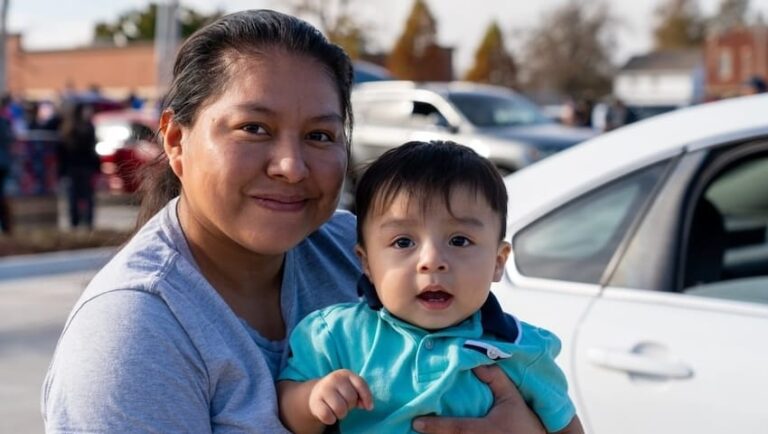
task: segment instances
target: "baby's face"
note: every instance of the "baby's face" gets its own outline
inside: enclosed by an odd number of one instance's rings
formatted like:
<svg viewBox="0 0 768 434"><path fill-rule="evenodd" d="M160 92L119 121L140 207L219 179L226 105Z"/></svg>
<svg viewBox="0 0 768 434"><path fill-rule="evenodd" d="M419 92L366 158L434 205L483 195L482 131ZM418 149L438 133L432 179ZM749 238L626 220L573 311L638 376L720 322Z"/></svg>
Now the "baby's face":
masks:
<svg viewBox="0 0 768 434"><path fill-rule="evenodd" d="M410 203L407 193L399 193L389 208L370 214L363 224L364 247L358 247L364 270L373 283L384 307L400 319L429 330L445 328L461 322L480 308L486 300L491 283L500 279L510 248L508 243L499 241L500 219L482 195L476 195L469 189L458 187L450 195L450 213L440 194L430 203L425 213L421 203Z"/></svg>

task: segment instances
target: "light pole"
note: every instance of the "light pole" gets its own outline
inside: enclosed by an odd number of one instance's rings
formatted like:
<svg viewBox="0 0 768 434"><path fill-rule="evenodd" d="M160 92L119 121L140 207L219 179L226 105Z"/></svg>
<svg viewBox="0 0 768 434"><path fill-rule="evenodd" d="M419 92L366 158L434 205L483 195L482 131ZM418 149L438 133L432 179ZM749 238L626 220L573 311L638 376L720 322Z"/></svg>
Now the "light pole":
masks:
<svg viewBox="0 0 768 434"><path fill-rule="evenodd" d="M156 86L157 97L162 98L165 94L172 78L173 61L175 56L179 38L179 26L178 16L179 4L178 0L167 0L169 1L157 3L157 11L155 27L155 44Z"/></svg>
<svg viewBox="0 0 768 434"><path fill-rule="evenodd" d="M7 19L7 15L9 3L9 0L0 0L0 95L6 93L7 89L7 66L6 51Z"/></svg>

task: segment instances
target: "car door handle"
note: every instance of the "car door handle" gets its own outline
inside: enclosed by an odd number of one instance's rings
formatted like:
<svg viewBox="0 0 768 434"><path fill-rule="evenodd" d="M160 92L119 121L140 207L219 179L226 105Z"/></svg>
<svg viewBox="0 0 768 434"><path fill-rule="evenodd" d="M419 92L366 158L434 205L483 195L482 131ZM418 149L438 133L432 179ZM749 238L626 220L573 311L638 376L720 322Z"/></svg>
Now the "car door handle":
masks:
<svg viewBox="0 0 768 434"><path fill-rule="evenodd" d="M658 359L645 354L623 351L598 348L593 348L588 350L587 357L593 364L606 368L615 370L624 371L632 374L666 378L673 379L683 379L693 377L693 370L689 367L682 363L671 361Z"/></svg>

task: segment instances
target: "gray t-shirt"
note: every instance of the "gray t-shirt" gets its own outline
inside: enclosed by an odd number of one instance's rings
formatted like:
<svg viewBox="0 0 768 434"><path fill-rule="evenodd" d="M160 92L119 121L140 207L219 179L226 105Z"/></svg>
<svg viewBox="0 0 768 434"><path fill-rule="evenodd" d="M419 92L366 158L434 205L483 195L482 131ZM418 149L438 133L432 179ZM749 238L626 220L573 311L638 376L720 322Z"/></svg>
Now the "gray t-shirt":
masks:
<svg viewBox="0 0 768 434"><path fill-rule="evenodd" d="M216 432L287 433L278 418L273 372L286 364L287 350L284 341L268 341L238 318L200 273L190 253L176 216L176 198L157 214L93 279L76 304L64 328L43 386L42 410L47 432L178 432L193 433ZM281 298L282 312L289 334L298 321L311 311L335 303L358 299L355 290L360 271L353 249L355 238L355 217L347 212L336 212L330 221L285 255Z"/></svg>

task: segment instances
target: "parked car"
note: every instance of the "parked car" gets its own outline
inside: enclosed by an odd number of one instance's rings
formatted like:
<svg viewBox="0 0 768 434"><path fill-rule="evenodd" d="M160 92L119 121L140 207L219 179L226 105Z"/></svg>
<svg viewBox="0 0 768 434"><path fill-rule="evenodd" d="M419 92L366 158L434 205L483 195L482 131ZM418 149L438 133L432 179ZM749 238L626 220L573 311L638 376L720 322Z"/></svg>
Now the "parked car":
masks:
<svg viewBox="0 0 768 434"><path fill-rule="evenodd" d="M160 152L160 148L156 140L157 116L149 112L133 110L99 112L93 118L97 139L96 150L101 159L101 169L106 178L109 191L117 193L131 193L135 191L139 184L138 170L144 165L155 158Z"/></svg>
<svg viewBox="0 0 768 434"><path fill-rule="evenodd" d="M374 81L391 80L392 78L388 70L383 67L370 62L360 60L356 60L353 65L353 81L356 85L361 83Z"/></svg>
<svg viewBox="0 0 768 434"><path fill-rule="evenodd" d="M354 165L371 161L387 150L410 140L452 140L471 147L494 162L503 173L511 173L593 136L591 129L570 127L558 124L543 114L537 106L521 95L507 88L463 82L449 82L419 83L407 81L381 81L360 84L351 92L356 125L351 148L351 158Z"/></svg>
<svg viewBox="0 0 768 434"><path fill-rule="evenodd" d="M761 372L768 364L768 351L760 342L768 333L768 102L768 94L684 108L623 127L572 148L506 178L509 197L508 235L513 247L503 280L492 287L504 308L522 320L553 330L563 341L559 362L565 372L587 433L602 434L765 432L768 425L768 377Z"/></svg>

